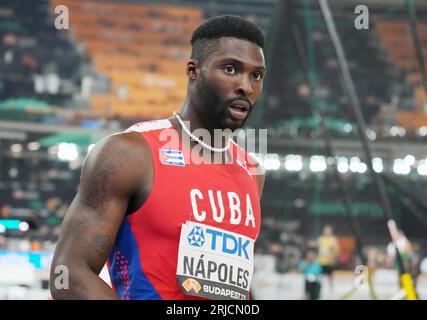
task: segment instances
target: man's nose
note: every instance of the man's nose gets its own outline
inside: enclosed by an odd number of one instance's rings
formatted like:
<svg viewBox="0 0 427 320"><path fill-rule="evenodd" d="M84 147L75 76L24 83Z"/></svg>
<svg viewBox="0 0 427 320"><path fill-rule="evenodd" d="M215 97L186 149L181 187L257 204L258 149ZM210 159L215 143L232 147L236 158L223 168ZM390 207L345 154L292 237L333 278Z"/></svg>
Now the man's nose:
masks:
<svg viewBox="0 0 427 320"><path fill-rule="evenodd" d="M252 88L250 78L245 75L243 75L240 80L239 83L238 88L238 92L240 95L249 96L253 93L253 89Z"/></svg>

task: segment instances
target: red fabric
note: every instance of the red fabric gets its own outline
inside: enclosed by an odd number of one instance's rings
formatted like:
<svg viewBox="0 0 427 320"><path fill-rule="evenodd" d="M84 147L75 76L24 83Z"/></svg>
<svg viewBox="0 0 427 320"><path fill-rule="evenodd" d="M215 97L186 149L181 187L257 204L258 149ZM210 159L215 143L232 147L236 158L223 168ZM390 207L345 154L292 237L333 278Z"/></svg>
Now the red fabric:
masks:
<svg viewBox="0 0 427 320"><path fill-rule="evenodd" d="M193 297L182 294L176 282L176 271L181 225L188 220L199 222L234 232L256 239L260 229L260 203L257 176L252 176L240 165L236 163L237 156L231 164L210 164L198 165L190 163L190 151L182 149L182 145L178 142L177 149L169 148L171 150L181 150L185 158L185 166L166 165L161 162L159 149L164 149L165 142L160 141L160 134L171 133L176 133L173 128L146 131L140 133L146 140L150 147L153 159L154 179L151 193L143 205L135 212L127 216L138 246L142 271L163 299L195 299ZM231 224L230 219L231 211L230 207L229 192L236 194L240 203L241 219L240 224ZM210 197L214 199L215 206L219 215L221 206L218 199L222 197L222 204L224 208L224 218L222 222L218 222L213 219ZM250 201L254 217L255 227L250 221L245 225L246 219L247 201ZM236 145L231 144L231 149L234 154L248 159L248 155ZM200 214L205 210L207 218L202 221L196 219L193 207ZM193 196L193 205L191 200L190 193L194 189L198 196ZM237 206L235 198L231 197L232 202ZM221 197L217 197L219 190ZM234 209L234 213L239 212ZM249 163L248 168L252 167Z"/></svg>

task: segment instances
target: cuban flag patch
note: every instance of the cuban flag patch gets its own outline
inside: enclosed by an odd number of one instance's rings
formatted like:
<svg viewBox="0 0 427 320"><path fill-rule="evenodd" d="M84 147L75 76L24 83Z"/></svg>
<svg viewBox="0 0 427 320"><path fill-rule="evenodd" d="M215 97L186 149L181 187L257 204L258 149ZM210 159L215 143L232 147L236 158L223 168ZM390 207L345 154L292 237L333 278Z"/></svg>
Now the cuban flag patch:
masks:
<svg viewBox="0 0 427 320"><path fill-rule="evenodd" d="M166 165L181 166L185 166L184 156L183 155L182 151L178 150L167 150L159 149L159 155L161 163Z"/></svg>

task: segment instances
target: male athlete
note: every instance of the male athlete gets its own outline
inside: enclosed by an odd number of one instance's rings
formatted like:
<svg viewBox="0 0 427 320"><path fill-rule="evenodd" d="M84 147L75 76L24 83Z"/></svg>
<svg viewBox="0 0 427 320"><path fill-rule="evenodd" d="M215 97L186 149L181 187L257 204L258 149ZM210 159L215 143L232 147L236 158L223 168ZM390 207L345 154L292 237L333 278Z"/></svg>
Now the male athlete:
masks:
<svg viewBox="0 0 427 320"><path fill-rule="evenodd" d="M98 143L87 157L83 166L78 191L63 222L63 231L56 248L51 270L51 291L53 299L248 299L253 268L253 246L260 229L260 199L264 182L264 174L254 174L256 165L240 147L226 139L216 144L203 141L194 133L196 129L205 129L213 135L215 129L236 129L243 126L261 94L265 67L263 52L264 40L262 33L253 23L236 16L220 16L206 21L195 30L191 38L192 54L185 67L188 80L187 95L179 112L169 119L139 123L124 132L107 137ZM55 288L56 266L68 267L69 289ZM97 276L107 261L112 288ZM205 150L195 164L191 149L200 147ZM164 140L174 134L177 138L174 143ZM223 162L215 163L212 159L219 154Z"/></svg>

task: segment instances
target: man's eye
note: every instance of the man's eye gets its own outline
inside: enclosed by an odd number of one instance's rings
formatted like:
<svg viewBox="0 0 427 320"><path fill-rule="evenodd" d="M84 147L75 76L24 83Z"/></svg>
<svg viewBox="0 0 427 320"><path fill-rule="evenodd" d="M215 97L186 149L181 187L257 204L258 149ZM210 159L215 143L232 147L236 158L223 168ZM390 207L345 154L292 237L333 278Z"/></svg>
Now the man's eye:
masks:
<svg viewBox="0 0 427 320"><path fill-rule="evenodd" d="M261 80L263 78L263 74L260 72L254 72L253 75L253 79L257 81Z"/></svg>
<svg viewBox="0 0 427 320"><path fill-rule="evenodd" d="M235 74L236 72L236 70L234 66L232 65L227 65L224 67L224 71L228 74Z"/></svg>

